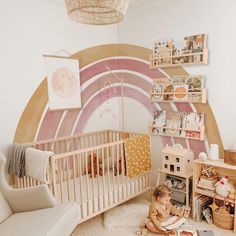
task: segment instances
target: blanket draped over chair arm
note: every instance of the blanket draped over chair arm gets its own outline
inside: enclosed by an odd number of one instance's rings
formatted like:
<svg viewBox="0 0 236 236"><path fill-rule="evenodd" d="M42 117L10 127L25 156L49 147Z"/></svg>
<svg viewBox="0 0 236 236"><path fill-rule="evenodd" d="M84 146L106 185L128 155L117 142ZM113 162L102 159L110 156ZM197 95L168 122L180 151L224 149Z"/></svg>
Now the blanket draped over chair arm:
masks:
<svg viewBox="0 0 236 236"><path fill-rule="evenodd" d="M57 205L56 201L54 197L50 191L47 185L41 185L28 188L16 189L12 188L9 184L6 179L5 173L6 163L6 159L2 153L0 153L0 191L7 201L13 213L23 212L27 211L31 211L46 208L53 207Z"/></svg>

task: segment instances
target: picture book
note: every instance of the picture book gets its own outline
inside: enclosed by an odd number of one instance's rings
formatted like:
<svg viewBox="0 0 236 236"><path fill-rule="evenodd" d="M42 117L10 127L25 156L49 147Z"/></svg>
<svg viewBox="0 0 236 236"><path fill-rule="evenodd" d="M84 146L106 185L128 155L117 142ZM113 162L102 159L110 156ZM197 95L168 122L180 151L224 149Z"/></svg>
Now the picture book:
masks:
<svg viewBox="0 0 236 236"><path fill-rule="evenodd" d="M170 230L177 229L183 224L187 221L187 219L183 217L175 216L172 217L165 221L161 223L161 227L164 229Z"/></svg>
<svg viewBox="0 0 236 236"><path fill-rule="evenodd" d="M183 126L184 132L181 134L185 137L194 138L200 138L201 134L201 128L203 127L204 123L204 115L203 113L193 112L188 112L190 113L185 113L183 116L183 123L182 128Z"/></svg>
<svg viewBox="0 0 236 236"><path fill-rule="evenodd" d="M175 136L179 136L181 134L181 130L180 130L182 127L182 114L180 113L169 113L168 115L167 113L166 124L166 134L168 135ZM172 129L172 128L176 128L177 129Z"/></svg>
<svg viewBox="0 0 236 236"><path fill-rule="evenodd" d="M197 102L201 101L202 94L201 93L204 87L204 77L202 76L191 76L186 79L186 84L188 87L188 92L190 92L190 94L188 94L188 100L193 102Z"/></svg>
<svg viewBox="0 0 236 236"><path fill-rule="evenodd" d="M187 101L188 97L188 93L187 95L188 89L188 85L180 84L175 84L174 87L174 101Z"/></svg>
<svg viewBox="0 0 236 236"><path fill-rule="evenodd" d="M178 230L178 236L198 236L198 234L196 230L189 230L185 229L183 230Z"/></svg>
<svg viewBox="0 0 236 236"><path fill-rule="evenodd" d="M178 102L182 101L183 102L187 101L190 102L201 102L202 100L202 94L204 87L204 76L198 75L188 76L190 75L185 75L181 76L176 76L168 78L165 78L155 79L153 85L151 92L152 96L151 97L153 102L169 101ZM174 93L176 92L177 94Z"/></svg>
<svg viewBox="0 0 236 236"><path fill-rule="evenodd" d="M206 35L204 34L197 34L199 35L194 35L185 37L184 40L186 41L187 47L190 53L192 53L203 52L203 48L204 49L206 45L205 46L206 42Z"/></svg>
<svg viewBox="0 0 236 236"><path fill-rule="evenodd" d="M163 100L166 101L173 101L173 93L174 89L173 84L169 83L165 83L164 85L163 83L163 91L165 94L163 96Z"/></svg>
<svg viewBox="0 0 236 236"><path fill-rule="evenodd" d="M152 101L155 102L163 101L163 84L159 83L160 84L154 84L151 93L152 91Z"/></svg>
<svg viewBox="0 0 236 236"><path fill-rule="evenodd" d="M196 214L196 221L200 221L199 222L203 220L204 218L203 211L208 208L208 207L212 202L212 198L202 195L200 196L196 199L195 198Z"/></svg>
<svg viewBox="0 0 236 236"><path fill-rule="evenodd" d="M159 78L154 80L152 90L151 89L152 96L152 100L153 102L157 102L165 100L169 100L171 99L171 95L169 94L162 94L165 93L171 92L173 91L172 80L171 78Z"/></svg>
<svg viewBox="0 0 236 236"><path fill-rule="evenodd" d="M208 207L202 211L203 215L205 218L208 224L212 224L213 223L213 219L212 210Z"/></svg>
<svg viewBox="0 0 236 236"><path fill-rule="evenodd" d="M166 126L166 111L160 110L155 110L154 113L153 125L152 129L152 133L155 134L164 134L165 132L165 128L162 128Z"/></svg>
<svg viewBox="0 0 236 236"><path fill-rule="evenodd" d="M158 41L154 43L153 53L153 57L157 59L156 64L158 65L167 64L171 64L171 58L173 47L173 41L171 40L161 40L163 41Z"/></svg>

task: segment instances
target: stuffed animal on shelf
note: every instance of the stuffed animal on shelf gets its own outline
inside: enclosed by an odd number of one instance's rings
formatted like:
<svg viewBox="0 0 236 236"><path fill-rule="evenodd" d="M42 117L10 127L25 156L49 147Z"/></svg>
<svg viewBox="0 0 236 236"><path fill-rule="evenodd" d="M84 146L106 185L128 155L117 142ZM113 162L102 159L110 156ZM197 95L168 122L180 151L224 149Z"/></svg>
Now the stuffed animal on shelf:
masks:
<svg viewBox="0 0 236 236"><path fill-rule="evenodd" d="M233 189L234 187L233 185L229 183L228 176L224 176L221 180L217 182L215 186L216 186L216 193L225 198L229 195L230 191L230 189Z"/></svg>

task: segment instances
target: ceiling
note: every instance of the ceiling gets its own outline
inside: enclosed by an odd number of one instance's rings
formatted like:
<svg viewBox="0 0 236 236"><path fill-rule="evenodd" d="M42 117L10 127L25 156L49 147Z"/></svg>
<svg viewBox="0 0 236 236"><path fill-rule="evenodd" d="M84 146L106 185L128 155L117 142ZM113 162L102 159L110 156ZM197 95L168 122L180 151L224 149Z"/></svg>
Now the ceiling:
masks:
<svg viewBox="0 0 236 236"><path fill-rule="evenodd" d="M129 8L133 9L132 8L142 7L141 6L149 4L152 2L158 1L156 0L130 0L129 7Z"/></svg>
<svg viewBox="0 0 236 236"><path fill-rule="evenodd" d="M129 7L130 9L140 7L146 4L146 5L152 3L150 2L154 2L158 0L130 0ZM54 2L56 2L63 3L64 5L65 0L54 0Z"/></svg>

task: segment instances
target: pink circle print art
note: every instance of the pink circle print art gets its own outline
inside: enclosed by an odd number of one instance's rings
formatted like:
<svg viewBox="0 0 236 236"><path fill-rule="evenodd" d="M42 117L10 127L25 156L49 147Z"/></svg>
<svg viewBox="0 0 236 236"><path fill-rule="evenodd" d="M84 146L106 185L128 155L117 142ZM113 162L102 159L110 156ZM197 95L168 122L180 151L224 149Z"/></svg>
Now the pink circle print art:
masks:
<svg viewBox="0 0 236 236"><path fill-rule="evenodd" d="M67 99L71 97L75 94L76 91L78 86L77 81L77 79L73 72L69 69L65 67L63 67L58 69L53 73L52 80L52 87L55 93L60 97L64 99Z"/></svg>

